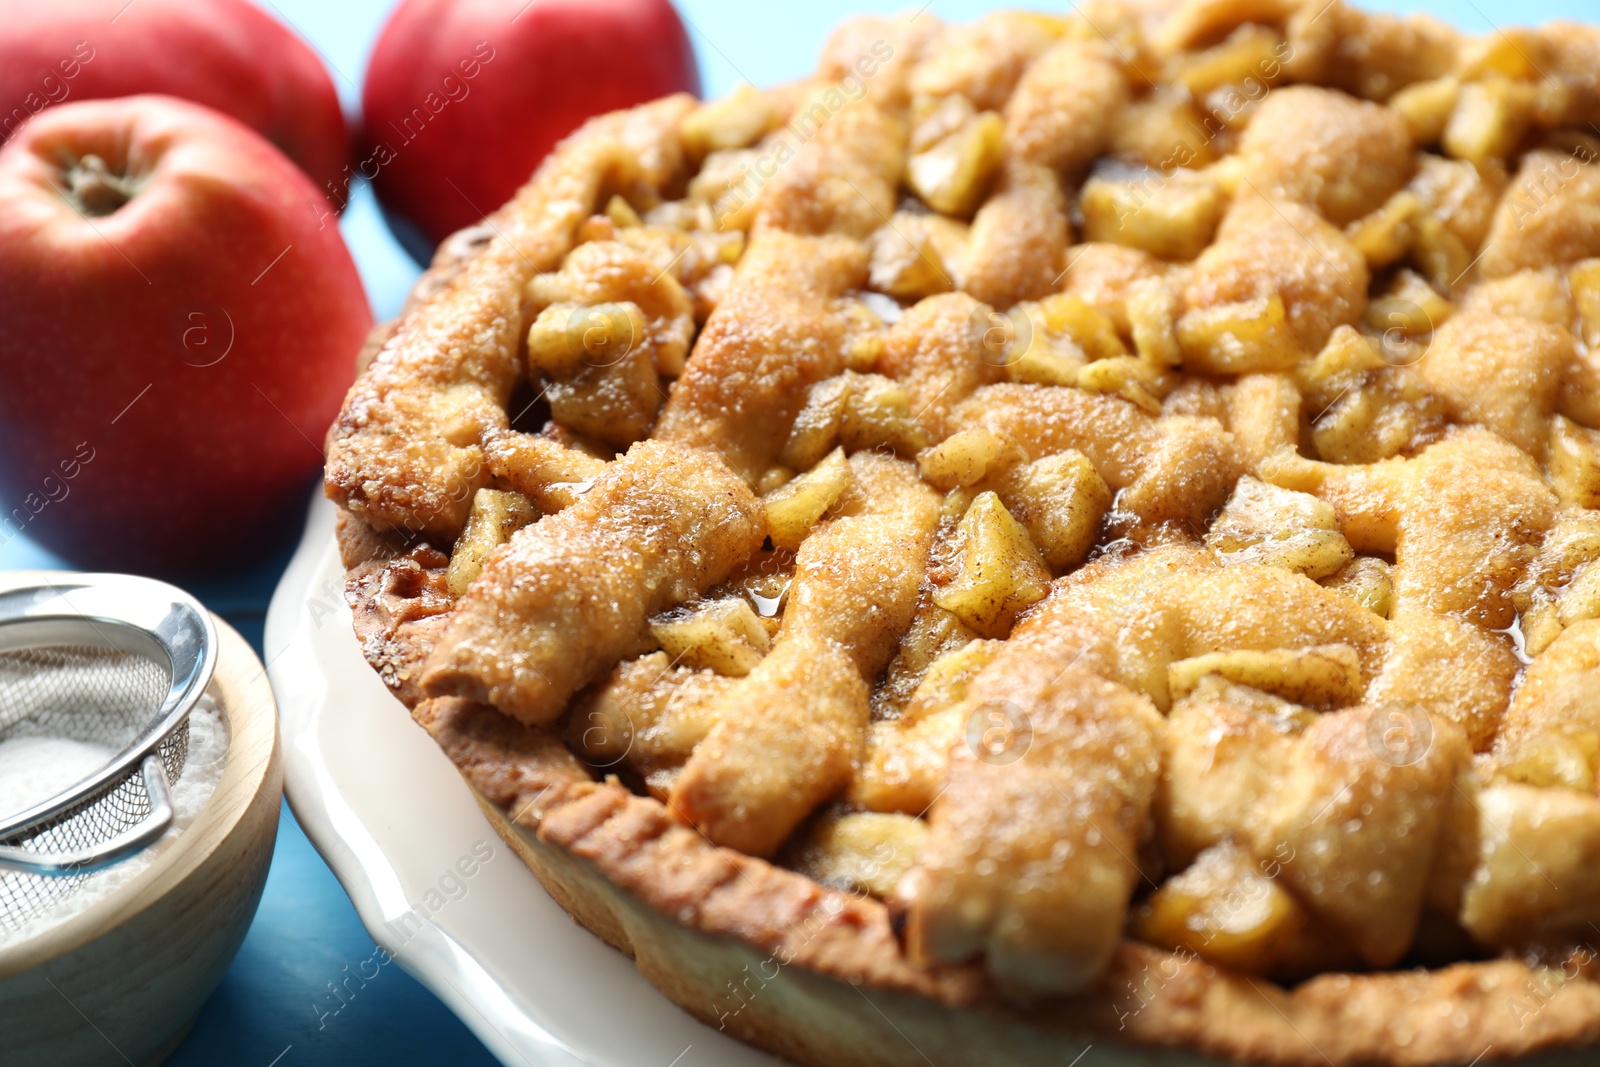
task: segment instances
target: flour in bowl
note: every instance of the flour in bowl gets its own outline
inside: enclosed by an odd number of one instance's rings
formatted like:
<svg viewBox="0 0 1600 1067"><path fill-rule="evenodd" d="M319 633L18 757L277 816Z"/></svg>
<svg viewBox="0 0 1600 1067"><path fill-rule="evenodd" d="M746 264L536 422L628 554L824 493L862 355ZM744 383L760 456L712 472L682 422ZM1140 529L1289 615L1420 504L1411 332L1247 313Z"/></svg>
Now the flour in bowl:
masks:
<svg viewBox="0 0 1600 1067"><path fill-rule="evenodd" d="M159 841L111 867L88 876L71 894L38 914L15 932L0 928L0 947L6 947L42 933L102 902L145 870L182 835L207 803L223 773L228 743L226 722L210 695L203 695L189 714L188 752L182 774L171 786L174 822ZM20 812L69 788L109 761L114 753L109 747L54 738L28 737L0 741L0 819Z"/></svg>
<svg viewBox="0 0 1600 1067"><path fill-rule="evenodd" d="M0 821L4 821L62 793L106 765L115 753L110 746L64 738L37 736L24 736L0 740Z"/></svg>

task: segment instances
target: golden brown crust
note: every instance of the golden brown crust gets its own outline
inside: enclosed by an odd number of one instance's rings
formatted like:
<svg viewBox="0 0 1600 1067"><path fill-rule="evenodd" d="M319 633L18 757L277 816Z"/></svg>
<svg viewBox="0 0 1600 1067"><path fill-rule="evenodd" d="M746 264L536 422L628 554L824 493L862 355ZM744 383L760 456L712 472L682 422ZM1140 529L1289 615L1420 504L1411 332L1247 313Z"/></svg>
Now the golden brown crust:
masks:
<svg viewBox="0 0 1600 1067"><path fill-rule="evenodd" d="M938 496L920 480L909 463L868 452L851 458L856 500L844 500L840 515L807 539L797 554L784 625L773 647L750 674L729 686L721 698L717 724L687 763L669 798L674 811L715 841L751 855L770 856L814 808L847 785L865 743L871 684L887 663L913 614L938 518Z"/></svg>
<svg viewBox="0 0 1600 1067"><path fill-rule="evenodd" d="M1289 991L1263 980L1229 974L1194 958L1124 941L1102 983L1089 995L1021 1010L1005 1005L978 966L915 968L903 956L885 904L819 887L803 876L707 843L656 801L631 795L615 783L595 783L550 737L460 701L430 701L417 716L455 761L497 828L579 920L635 959L648 978L693 1015L770 1050L815 1064L924 1065L922 1048L949 1062L1057 1065L1089 1045L1134 1056L1136 1047L1167 1050L1157 1063L1195 1067L1221 1059L1280 1067L1360 1067L1380 1061L1404 1067L1513 1061L1532 1067L1579 1067L1600 1043L1600 985L1592 966L1543 968L1508 960L1384 974L1320 976Z"/></svg>
<svg viewBox="0 0 1600 1067"><path fill-rule="evenodd" d="M540 173L498 217L495 237L456 268L443 259L427 290L406 309L394 334L354 385L328 438L327 495L380 530L400 528L453 538L465 522L473 494L489 477L478 442L485 430L506 427L505 405L520 369L523 288L536 271L552 269L572 246L578 224L592 211L607 180L623 183L653 173L658 182L677 168L675 122L692 103L685 97L673 97L638 110L599 118L562 145L540 168Z"/></svg>
<svg viewBox="0 0 1600 1067"><path fill-rule="evenodd" d="M1342 93L1309 86L1289 86L1268 96L1243 136L1240 151L1250 185L1267 197L1307 205L1335 224L1343 225L1379 207L1410 178L1414 163L1414 147L1402 119L1393 110L1350 98Z"/></svg>
<svg viewBox="0 0 1600 1067"><path fill-rule="evenodd" d="M1600 590L1569 530L1573 502L1600 498L1595 392L1600 289L1590 142L1569 130L1600 109L1588 77L1600 35L1574 28L1478 45L1439 25L1290 0L1157 0L1061 19L1008 13L963 31L916 19L862 21L831 41L821 79L728 103L709 142L681 98L601 119L566 144L516 200L442 248L394 329L378 329L330 444L328 484L365 655L461 770L497 827L561 904L694 1015L802 1063L954 1063L1063 1064L1091 1045L1133 1062L1376 1065L1589 1062L1600 1043L1600 967L1575 931L1600 913L1594 630ZM839 891L764 859L849 811L841 796L917 830L890 903ZM1165 935L1138 910L1204 886L1226 852L1236 885L1270 884L1293 918L1252 956ZM604 360L569 381L556 334L525 337L535 311L602 305L645 325L642 404ZM437 549L496 508L537 518L458 584ZM953 594L980 581L983 538L1019 547L1004 566L1033 583L997 623ZM971 736L975 712L1013 705L1038 736L1029 762L1007 770ZM506 406L527 352L533 381L596 395L544 393L556 420L540 437L513 430ZM742 640L755 658L722 676L673 664L694 641ZM1065 546L1050 493L1073 495L1100 528ZM1203 142L1179 181L1150 151L1198 130ZM998 310L1039 332L1010 349L986 350ZM1271 92L1231 109L1221 92L1246 64ZM921 619L938 605L962 635L946 647ZM872 696L889 659L903 665L893 701ZM1223 898L1229 936L1266 937ZM1126 197L1109 223L1082 180L1092 187ZM957 189L936 187L937 164L964 169ZM645 434L644 463L609 455ZM1069 249L1077 206L1093 244ZM1145 94L1147 71L1186 90ZM612 491L632 477L648 502Z"/></svg>
<svg viewBox="0 0 1600 1067"><path fill-rule="evenodd" d="M1547 149L1527 156L1496 210L1485 243L1485 254L1479 269L1486 278L1500 277L1518 270L1567 265L1600 253L1600 169L1593 155L1578 156Z"/></svg>
<svg viewBox="0 0 1600 1067"><path fill-rule="evenodd" d="M1103 40L1089 41L1068 39L1053 46L1028 67L1006 107L1008 147L1013 156L1077 178L1106 147L1130 97L1128 80L1114 46Z"/></svg>
<svg viewBox="0 0 1600 1067"><path fill-rule="evenodd" d="M352 608L355 632L361 641L364 657L405 706L412 707L423 698L420 686L422 666L449 623L451 602L445 584L444 566L449 559L424 543L407 551L382 539L387 535L345 533L364 526L358 518L341 526L341 548L346 551L374 551L371 555L349 566L344 593Z"/></svg>
<svg viewBox="0 0 1600 1067"><path fill-rule="evenodd" d="M403 554L415 545L414 537L408 544L406 535L395 532L378 533L362 519L347 511L341 510L335 514L335 535L339 548L341 561L346 570L353 570L361 564L375 560L386 561Z"/></svg>
<svg viewBox="0 0 1600 1067"><path fill-rule="evenodd" d="M1308 352L1318 352L1336 325L1357 322L1366 306L1369 277L1368 263L1339 230L1313 210L1295 202L1270 200L1248 187L1249 195L1241 195L1224 218L1215 241L1196 260L1182 299L1187 309L1198 309L1278 295L1285 304L1291 329ZM1274 369L1250 366L1234 368L1219 366L1199 368L1216 371Z"/></svg>
<svg viewBox="0 0 1600 1067"><path fill-rule="evenodd" d="M623 658L648 650L647 618L699 594L722 579L760 546L766 527L754 496L711 452L656 441L644 441L613 463L571 507L526 527L492 555L456 607L448 633L428 662L422 683L430 695L484 700L530 724L554 722L576 692Z"/></svg>
<svg viewBox="0 0 1600 1067"><path fill-rule="evenodd" d="M543 819L546 813L602 788L591 780L586 770L557 735L520 725L492 707L453 697L423 699L413 708L413 717L438 743L485 801L503 809L514 821Z"/></svg>
<svg viewBox="0 0 1600 1067"><path fill-rule="evenodd" d="M927 298L913 307L888 331L875 365L876 371L901 382L908 392L913 412L933 440L948 436L950 410L980 385L992 383L1001 377L1000 368L983 359L983 348L973 340L980 323L986 324L985 310L975 298L961 292Z"/></svg>
<svg viewBox="0 0 1600 1067"><path fill-rule="evenodd" d="M833 302L866 280L866 255L858 243L836 236L806 237L771 231L752 240L726 296L705 325L691 359L664 406L655 433L661 439L714 450L738 473L752 482L777 460L786 432L800 410L808 386L838 373L844 366L845 329Z"/></svg>
<svg viewBox="0 0 1600 1067"><path fill-rule="evenodd" d="M996 192L978 211L973 221L968 249L963 262L964 285L975 298L998 307L1009 307L1019 302L1048 296L1059 282L1071 236L1061 184L1054 171L1042 165L1021 161L1009 165L999 180Z"/></svg>
<svg viewBox="0 0 1600 1067"><path fill-rule="evenodd" d="M945 787L931 807L928 845L917 862L916 884L908 889L907 953L914 962L962 962L982 954L997 985L1029 1000L1043 994L1071 995L1090 988L1101 978L1119 942L1128 898L1142 876L1135 861L1160 773L1159 740L1162 720L1147 699L1076 664L1062 668L1054 657L1035 654L991 665L978 676L955 716L997 733L998 744L954 747ZM1028 751L1020 751L1020 724L1027 723Z"/></svg>
<svg viewBox="0 0 1600 1067"><path fill-rule="evenodd" d="M951 411L950 422L958 428L987 426L1011 435L1030 457L1043 457L1072 449L1084 452L1111 490L1123 492L1119 508L1145 530L1170 522L1187 523L1199 530L1222 503L1242 471L1234 442L1215 420L1172 418L1157 421L1127 401L1106 395L1027 384L997 384L979 388Z"/></svg>
<svg viewBox="0 0 1600 1067"><path fill-rule="evenodd" d="M791 129L814 129L812 137L765 191L753 228L756 234L774 231L805 235L839 234L857 238L867 237L895 209L906 131L899 115L867 99L841 111L828 97L841 93L837 86L819 84L813 93L800 97Z"/></svg>

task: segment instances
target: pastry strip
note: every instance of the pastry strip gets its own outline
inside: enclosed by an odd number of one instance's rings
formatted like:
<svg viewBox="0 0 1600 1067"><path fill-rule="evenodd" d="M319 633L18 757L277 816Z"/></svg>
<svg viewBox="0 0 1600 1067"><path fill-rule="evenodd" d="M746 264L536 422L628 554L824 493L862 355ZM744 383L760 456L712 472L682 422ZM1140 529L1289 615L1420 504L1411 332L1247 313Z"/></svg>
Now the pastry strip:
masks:
<svg viewBox="0 0 1600 1067"><path fill-rule="evenodd" d="M611 465L573 505L520 530L487 560L481 574L458 603L450 628L427 663L422 685L431 696L458 696L489 703L529 724L544 724L558 718L575 692L626 658L649 648L647 618L718 583L762 545L765 521L755 496L709 452L646 440Z"/></svg>

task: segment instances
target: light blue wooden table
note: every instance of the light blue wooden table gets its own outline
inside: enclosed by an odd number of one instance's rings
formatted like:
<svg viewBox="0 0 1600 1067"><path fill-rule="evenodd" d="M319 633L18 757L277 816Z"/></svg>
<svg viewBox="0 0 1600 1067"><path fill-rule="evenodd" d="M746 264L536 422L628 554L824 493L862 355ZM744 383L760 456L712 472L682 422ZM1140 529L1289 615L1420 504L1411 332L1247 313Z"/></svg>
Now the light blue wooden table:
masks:
<svg viewBox="0 0 1600 1067"><path fill-rule="evenodd" d="M177 1067L309 1067L313 1065L475 1065L495 1062L473 1036L428 991L399 969L387 968L340 1008L329 989L373 954L375 946L338 883L284 807L276 852L260 910L239 954L189 1037L169 1062ZM903 0L811 0L803 4L758 0L679 0L698 50L706 94L723 95L745 79L763 86L797 77L809 70L830 27L853 11L906 9ZM351 112L355 111L364 61L390 0L260 0L311 42L328 64ZM386 231L367 188L360 188L341 222L378 318L395 315L418 271ZM1366 7L1428 11L1474 33L1561 17L1600 19L1600 0L1363 0ZM287 557L194 589L208 605L235 625L259 651L265 608ZM22 537L0 546L0 569L59 568L65 564ZM927 10L945 20L965 21L994 6L1064 7L1071 5L1018 3L998 5L970 0L933 0Z"/></svg>

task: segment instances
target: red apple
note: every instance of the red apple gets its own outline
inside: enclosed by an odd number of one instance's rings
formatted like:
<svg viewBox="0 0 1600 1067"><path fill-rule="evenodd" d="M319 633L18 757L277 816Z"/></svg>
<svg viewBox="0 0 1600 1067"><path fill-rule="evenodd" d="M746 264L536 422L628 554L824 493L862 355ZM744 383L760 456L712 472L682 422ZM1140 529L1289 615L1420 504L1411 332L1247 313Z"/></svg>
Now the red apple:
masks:
<svg viewBox="0 0 1600 1067"><path fill-rule="evenodd" d="M283 542L303 516L305 496L323 462L319 444L339 407L371 318L359 276L331 215L320 220L305 207L318 191L287 157L242 124L208 109L167 96L61 104L36 117L0 151L0 507L0 540L23 532L82 566L165 573L250 564Z"/></svg>
<svg viewBox="0 0 1600 1067"><path fill-rule="evenodd" d="M370 179L387 214L415 227L427 246L476 221L509 199L555 143L590 117L680 91L699 92L698 71L689 38L670 0L401 0L385 26L370 58L363 93L365 135L359 170Z"/></svg>
<svg viewBox="0 0 1600 1067"><path fill-rule="evenodd" d="M342 207L349 140L337 93L318 55L289 28L244 0L0 0L0 143L14 135L23 122L46 107L66 102L158 92L191 100L223 112L253 128L293 158L336 205Z"/></svg>

